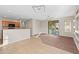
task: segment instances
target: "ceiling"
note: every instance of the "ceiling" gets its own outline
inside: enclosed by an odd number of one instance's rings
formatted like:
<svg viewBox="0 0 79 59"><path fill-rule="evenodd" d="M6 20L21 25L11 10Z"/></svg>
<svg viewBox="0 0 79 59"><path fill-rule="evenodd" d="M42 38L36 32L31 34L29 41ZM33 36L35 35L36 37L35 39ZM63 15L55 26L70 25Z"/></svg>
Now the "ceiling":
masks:
<svg viewBox="0 0 79 59"><path fill-rule="evenodd" d="M35 13L34 9L32 7L34 6L30 5L0 5L0 17L6 17L16 19L23 18L28 19L32 19L30 18L34 19L38 19L41 20L46 19L51 17L58 18L62 17L73 16L74 15L76 11L76 7L79 7L75 5L48 5L44 6L45 10L39 13ZM38 7L38 6L37 5L37 7ZM43 9L43 8L42 7L42 9Z"/></svg>

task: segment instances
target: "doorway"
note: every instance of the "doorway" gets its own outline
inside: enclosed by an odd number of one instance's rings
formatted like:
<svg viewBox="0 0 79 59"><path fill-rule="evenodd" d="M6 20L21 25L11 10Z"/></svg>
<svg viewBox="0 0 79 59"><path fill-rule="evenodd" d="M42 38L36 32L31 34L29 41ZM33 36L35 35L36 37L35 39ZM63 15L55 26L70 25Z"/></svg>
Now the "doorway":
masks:
<svg viewBox="0 0 79 59"><path fill-rule="evenodd" d="M59 20L54 20L52 21L48 21L48 34L59 35Z"/></svg>

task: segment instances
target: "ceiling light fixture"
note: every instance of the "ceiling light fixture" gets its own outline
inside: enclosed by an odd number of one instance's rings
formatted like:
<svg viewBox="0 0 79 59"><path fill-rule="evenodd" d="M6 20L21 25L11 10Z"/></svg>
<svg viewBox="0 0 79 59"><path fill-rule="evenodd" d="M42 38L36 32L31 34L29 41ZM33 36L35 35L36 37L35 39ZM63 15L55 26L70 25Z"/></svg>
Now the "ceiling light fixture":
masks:
<svg viewBox="0 0 79 59"><path fill-rule="evenodd" d="M41 5L37 6L32 6L34 12L36 13L40 13L45 12L45 6L44 5Z"/></svg>
<svg viewBox="0 0 79 59"><path fill-rule="evenodd" d="M47 14L46 13L46 9L45 11L46 7L43 5L39 5L35 6L32 6L33 12L33 17L36 18L44 18L42 19L46 18Z"/></svg>

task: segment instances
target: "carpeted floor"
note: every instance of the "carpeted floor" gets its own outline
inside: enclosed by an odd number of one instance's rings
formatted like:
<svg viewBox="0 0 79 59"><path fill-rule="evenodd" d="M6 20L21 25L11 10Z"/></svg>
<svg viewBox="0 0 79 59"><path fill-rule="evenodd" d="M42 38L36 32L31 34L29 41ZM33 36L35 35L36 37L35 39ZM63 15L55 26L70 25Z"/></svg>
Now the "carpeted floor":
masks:
<svg viewBox="0 0 79 59"><path fill-rule="evenodd" d="M61 36L47 35L44 35L40 36L40 37L43 43L53 47L55 47L59 49L61 49L65 51L67 51L71 53L79 53L79 51L78 51L73 39L74 38L69 37Z"/></svg>

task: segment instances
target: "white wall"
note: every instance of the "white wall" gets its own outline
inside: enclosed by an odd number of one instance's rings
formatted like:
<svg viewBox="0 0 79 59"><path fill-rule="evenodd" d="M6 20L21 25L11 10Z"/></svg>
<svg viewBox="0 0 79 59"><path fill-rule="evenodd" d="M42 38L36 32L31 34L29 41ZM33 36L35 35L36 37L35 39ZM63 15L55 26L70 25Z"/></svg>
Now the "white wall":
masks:
<svg viewBox="0 0 79 59"><path fill-rule="evenodd" d="M59 23L59 35L63 35L64 29L64 20L61 20L60 18Z"/></svg>
<svg viewBox="0 0 79 59"><path fill-rule="evenodd" d="M39 20L32 20L32 35L39 34L40 32L47 33L48 33L48 21L46 20L41 21Z"/></svg>
<svg viewBox="0 0 79 59"><path fill-rule="evenodd" d="M40 32L48 33L48 20L43 20L45 21L40 21Z"/></svg>
<svg viewBox="0 0 79 59"><path fill-rule="evenodd" d="M6 29L4 30L3 31L3 38L4 42L5 40L9 41L7 42L10 43L22 40L30 38L30 29Z"/></svg>
<svg viewBox="0 0 79 59"><path fill-rule="evenodd" d="M38 20L32 20L32 35L38 34L40 31L40 21Z"/></svg>

